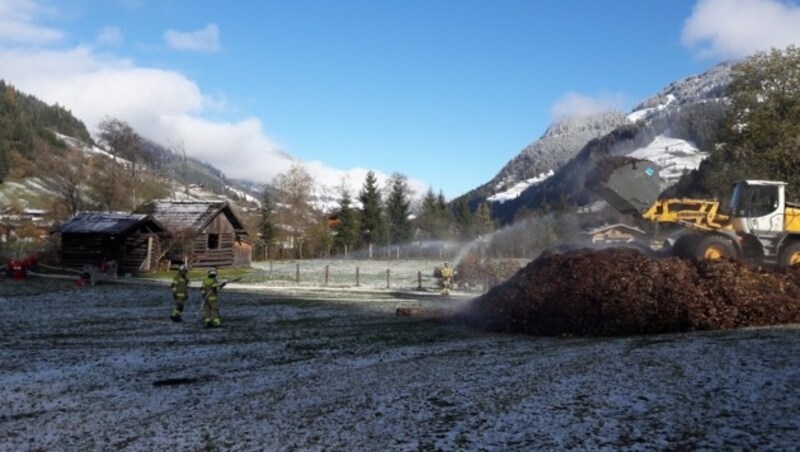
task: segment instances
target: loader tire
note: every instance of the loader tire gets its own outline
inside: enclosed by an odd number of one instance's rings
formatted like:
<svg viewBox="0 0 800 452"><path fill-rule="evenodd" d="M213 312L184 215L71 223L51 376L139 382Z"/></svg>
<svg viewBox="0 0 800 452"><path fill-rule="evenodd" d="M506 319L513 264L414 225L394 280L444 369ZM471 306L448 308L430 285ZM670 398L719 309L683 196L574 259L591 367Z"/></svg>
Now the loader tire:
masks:
<svg viewBox="0 0 800 452"><path fill-rule="evenodd" d="M716 235L709 235L704 237L697 243L694 254L696 258L712 261L736 258L737 256L735 249L729 239Z"/></svg>
<svg viewBox="0 0 800 452"><path fill-rule="evenodd" d="M703 237L703 236L696 234L687 234L679 237L674 244L671 251L673 256L685 259L691 259L695 257L695 252L697 245Z"/></svg>
<svg viewBox="0 0 800 452"><path fill-rule="evenodd" d="M800 264L800 241L795 241L784 248L781 252L779 263L779 267L786 268L795 265Z"/></svg>

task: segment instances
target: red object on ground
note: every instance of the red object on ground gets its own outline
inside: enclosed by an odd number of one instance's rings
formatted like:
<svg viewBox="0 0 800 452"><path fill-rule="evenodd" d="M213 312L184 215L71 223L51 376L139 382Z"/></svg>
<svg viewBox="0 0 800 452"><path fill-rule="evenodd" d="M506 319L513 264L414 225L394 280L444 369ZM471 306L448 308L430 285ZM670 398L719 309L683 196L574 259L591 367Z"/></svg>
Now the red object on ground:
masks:
<svg viewBox="0 0 800 452"><path fill-rule="evenodd" d="M26 269L35 270L37 266L38 262L36 256L32 255L24 259L22 262Z"/></svg>
<svg viewBox="0 0 800 452"><path fill-rule="evenodd" d="M13 279L20 280L26 278L26 267L23 261L14 260L9 263L10 274Z"/></svg>

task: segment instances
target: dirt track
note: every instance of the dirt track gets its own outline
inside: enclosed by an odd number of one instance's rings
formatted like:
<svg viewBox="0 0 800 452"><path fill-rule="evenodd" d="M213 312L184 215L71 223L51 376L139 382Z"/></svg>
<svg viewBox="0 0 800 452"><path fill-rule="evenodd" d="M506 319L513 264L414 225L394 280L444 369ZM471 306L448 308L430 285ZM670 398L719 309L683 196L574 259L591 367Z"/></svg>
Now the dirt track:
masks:
<svg viewBox="0 0 800 452"><path fill-rule="evenodd" d="M101 286L76 288L68 282L0 281L0 363L0 449L86 450L123 448L145 450L220 448L241 450L300 449L408 450L586 448L747 448L790 449L800 443L800 330L799 326L603 339L559 338L488 334L418 318L395 316L395 309L406 306L433 308L457 302L425 294L304 290L293 293L232 288L220 298L224 327L218 330L201 329L195 298L182 325L170 322L166 287Z"/></svg>

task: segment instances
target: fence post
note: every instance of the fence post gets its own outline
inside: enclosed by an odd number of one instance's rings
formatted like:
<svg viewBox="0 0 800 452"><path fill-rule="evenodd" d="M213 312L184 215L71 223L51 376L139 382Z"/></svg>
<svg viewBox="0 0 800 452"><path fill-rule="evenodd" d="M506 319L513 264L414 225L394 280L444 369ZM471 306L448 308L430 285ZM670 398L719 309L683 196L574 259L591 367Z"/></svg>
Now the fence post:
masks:
<svg viewBox="0 0 800 452"><path fill-rule="evenodd" d="M387 268L386 273L386 287L387 289L390 288L390 269Z"/></svg>
<svg viewBox="0 0 800 452"><path fill-rule="evenodd" d="M325 284L327 287L329 280L329 265L326 265L325 268Z"/></svg>
<svg viewBox="0 0 800 452"><path fill-rule="evenodd" d="M300 264L297 264L296 267L296 283L300 283Z"/></svg>
<svg viewBox="0 0 800 452"><path fill-rule="evenodd" d="M421 271L418 271L418 285L417 290L422 290L422 275Z"/></svg>
<svg viewBox="0 0 800 452"><path fill-rule="evenodd" d="M356 270L356 287L360 287L360 279L359 268L357 265Z"/></svg>

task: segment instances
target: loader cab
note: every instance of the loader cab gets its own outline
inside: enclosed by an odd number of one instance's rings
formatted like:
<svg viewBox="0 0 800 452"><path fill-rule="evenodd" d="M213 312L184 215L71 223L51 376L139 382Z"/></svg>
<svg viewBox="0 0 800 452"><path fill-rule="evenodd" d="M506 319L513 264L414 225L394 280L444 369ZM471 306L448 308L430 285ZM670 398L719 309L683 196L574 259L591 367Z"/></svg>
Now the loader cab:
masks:
<svg viewBox="0 0 800 452"><path fill-rule="evenodd" d="M738 232L760 236L781 233L784 229L785 191L786 183L775 181L748 180L735 183L730 205L733 229Z"/></svg>

